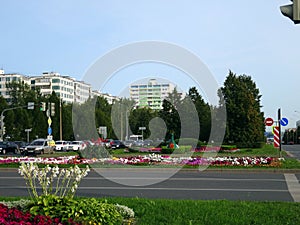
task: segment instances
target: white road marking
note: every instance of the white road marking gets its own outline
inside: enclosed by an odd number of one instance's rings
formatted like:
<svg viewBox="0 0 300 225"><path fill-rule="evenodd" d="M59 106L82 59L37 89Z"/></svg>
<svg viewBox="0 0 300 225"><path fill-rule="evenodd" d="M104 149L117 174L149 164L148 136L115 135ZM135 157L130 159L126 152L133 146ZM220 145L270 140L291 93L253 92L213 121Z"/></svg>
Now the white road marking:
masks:
<svg viewBox="0 0 300 225"><path fill-rule="evenodd" d="M300 185L298 180L295 174L284 174L288 189L291 195L295 202L300 202Z"/></svg>

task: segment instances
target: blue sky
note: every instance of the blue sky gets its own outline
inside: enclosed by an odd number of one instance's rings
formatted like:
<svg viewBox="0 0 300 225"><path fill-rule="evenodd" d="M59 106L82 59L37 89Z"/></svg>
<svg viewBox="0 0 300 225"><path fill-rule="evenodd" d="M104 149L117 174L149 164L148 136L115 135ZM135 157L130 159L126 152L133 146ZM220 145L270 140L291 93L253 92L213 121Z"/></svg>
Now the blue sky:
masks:
<svg viewBox="0 0 300 225"><path fill-rule="evenodd" d="M281 14L279 9L281 5L290 4L289 0L260 0L244 1L228 0L204 1L188 0L184 1L174 0L131 1L69 0L35 1L3 0L0 4L1 9L0 20L1 35L0 50L0 66L7 72L15 72L27 75L38 75L45 71L55 71L81 80L90 66L106 53L125 44L148 40L153 40L173 43L196 54L208 68L221 87L230 69L237 74L243 74L250 75L260 90L265 116L276 118L277 109L281 107L283 116L290 120L289 127L295 127L295 120L300 120L300 105L298 89L300 82L300 43L300 25L295 25L286 17ZM157 76L168 79L187 91L188 86L196 86L180 71L160 65L151 64L133 66L120 71L104 86L102 91L117 95L131 82L147 77Z"/></svg>

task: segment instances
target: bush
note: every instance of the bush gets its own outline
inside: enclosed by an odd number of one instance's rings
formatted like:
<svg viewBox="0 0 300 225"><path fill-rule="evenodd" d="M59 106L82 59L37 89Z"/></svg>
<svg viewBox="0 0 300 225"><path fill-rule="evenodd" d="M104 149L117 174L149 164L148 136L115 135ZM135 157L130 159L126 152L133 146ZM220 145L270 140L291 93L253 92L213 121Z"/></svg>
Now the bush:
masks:
<svg viewBox="0 0 300 225"><path fill-rule="evenodd" d="M183 138L179 139L180 140L176 139L175 142L180 144L180 146L183 145L188 145L193 146L197 145L199 141L197 139L189 138Z"/></svg>
<svg viewBox="0 0 300 225"><path fill-rule="evenodd" d="M94 198L84 199L78 199L78 200L62 197L64 198L53 195L49 195L45 196L40 196L36 202L30 207L30 213L33 215L40 215L49 216L52 218L60 218L62 222L67 222L71 217L75 222L84 223L91 223L89 222L104 224L122 224L123 219L121 214L118 211L115 205L104 202L99 201Z"/></svg>
<svg viewBox="0 0 300 225"><path fill-rule="evenodd" d="M58 218L52 218L48 216L40 215L33 215L28 212L24 212L14 207L13 208L9 208L9 207L3 204L0 204L0 224L11 225L23 224L38 225L66 225L64 224L73 225L80 225L71 219L68 219L67 223L62 223L60 219Z"/></svg>
<svg viewBox="0 0 300 225"><path fill-rule="evenodd" d="M161 152L161 154L172 154L173 153L175 149L173 149L163 146Z"/></svg>
<svg viewBox="0 0 300 225"><path fill-rule="evenodd" d="M32 204L32 200L26 199L19 199L21 200L9 201L0 201L0 204L3 204L9 208L16 208L22 211L26 211L27 208L28 210L28 205Z"/></svg>
<svg viewBox="0 0 300 225"><path fill-rule="evenodd" d="M253 148L263 148L265 146L265 142L257 142L253 144Z"/></svg>
<svg viewBox="0 0 300 225"><path fill-rule="evenodd" d="M111 153L110 150L107 149L103 146L89 146L84 149L78 151L79 156L82 158L90 159L95 158L99 159L102 158L109 158Z"/></svg>
<svg viewBox="0 0 300 225"><path fill-rule="evenodd" d="M235 149L238 147L235 145L221 145L221 150L230 150Z"/></svg>

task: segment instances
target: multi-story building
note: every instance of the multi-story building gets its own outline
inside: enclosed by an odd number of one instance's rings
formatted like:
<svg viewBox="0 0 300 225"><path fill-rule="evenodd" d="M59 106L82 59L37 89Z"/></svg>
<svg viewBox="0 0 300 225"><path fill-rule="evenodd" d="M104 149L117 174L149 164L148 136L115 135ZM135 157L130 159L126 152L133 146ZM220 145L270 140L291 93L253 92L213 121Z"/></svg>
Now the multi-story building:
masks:
<svg viewBox="0 0 300 225"><path fill-rule="evenodd" d="M74 85L75 81L74 79L67 76L62 76L58 73L50 72L45 72L40 76L35 76L30 78L31 82L31 88L34 89L39 89L39 90L43 95L47 95L52 94L53 90L55 92L57 96L61 98L63 102L69 103L73 103L75 98L74 97Z"/></svg>
<svg viewBox="0 0 300 225"><path fill-rule="evenodd" d="M74 102L79 103L83 103L88 100L89 97L91 97L91 85L86 83L82 81L74 81Z"/></svg>
<svg viewBox="0 0 300 225"><path fill-rule="evenodd" d="M113 104L116 100L119 100L119 97L118 96L114 96L110 94L104 93L98 92L100 91L93 90L92 93L92 97L96 96L100 96L106 99L109 104Z"/></svg>
<svg viewBox="0 0 300 225"><path fill-rule="evenodd" d="M153 109L161 109L163 100L175 89L174 85L170 83L158 83L156 79L150 79L147 84L134 84L130 85L130 98L136 102L136 106L141 107L149 107Z"/></svg>
<svg viewBox="0 0 300 225"><path fill-rule="evenodd" d="M9 102L10 98L9 91L6 86L6 84L15 81L22 81L27 84L33 89L38 89L42 95L50 95L54 91L57 96L61 98L63 102L68 103L83 103L91 97L95 96L95 95L104 97L108 102L109 104L113 104L115 100L119 99L118 97L107 94L102 93L98 91L92 91L91 85L68 76L63 76L58 73L54 72L45 72L40 75L36 76L27 76L15 73L10 74L6 74L4 70L0 68L0 94Z"/></svg>
<svg viewBox="0 0 300 225"><path fill-rule="evenodd" d="M21 74L15 73L10 73L6 74L4 70L2 68L0 71L0 95L4 97L8 102L10 102L10 98L9 91L7 87L7 83L10 83L14 81L18 82L20 81L25 83L29 85L30 85L30 80L28 76L25 76Z"/></svg>

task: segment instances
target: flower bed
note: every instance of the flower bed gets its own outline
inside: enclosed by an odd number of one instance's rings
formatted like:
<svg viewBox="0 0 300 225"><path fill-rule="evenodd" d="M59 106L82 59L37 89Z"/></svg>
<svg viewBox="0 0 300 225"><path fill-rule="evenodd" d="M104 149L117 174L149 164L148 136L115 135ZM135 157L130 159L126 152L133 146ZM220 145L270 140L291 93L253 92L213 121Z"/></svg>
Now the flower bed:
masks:
<svg viewBox="0 0 300 225"><path fill-rule="evenodd" d="M69 156L52 158L30 157L0 157L0 164L19 163L23 162L26 163L30 162L44 164L92 164L99 163L107 165L170 165L181 166L185 165L192 166L208 165L219 166L274 166L278 167L281 163L281 159L274 157L175 157L164 155L156 154L152 153L152 154L140 156L120 157L102 158L98 159L94 158L90 159L82 159L77 156Z"/></svg>
<svg viewBox="0 0 300 225"><path fill-rule="evenodd" d="M194 152L236 152L241 150L235 147L227 148L220 146L222 147L218 146L200 146L202 147L197 147L191 150Z"/></svg>
<svg viewBox="0 0 300 225"><path fill-rule="evenodd" d="M102 162L109 164L117 164L140 165L146 165L144 164L153 165L158 165L156 164L165 165L176 165L181 166L185 165L190 166L205 166L209 165L218 166L275 166L281 165L277 163L281 160L280 159L271 157L207 157L209 158L201 157L176 157L164 156L157 154L150 154L152 155L144 156L129 157L121 158L117 158L109 159Z"/></svg>

